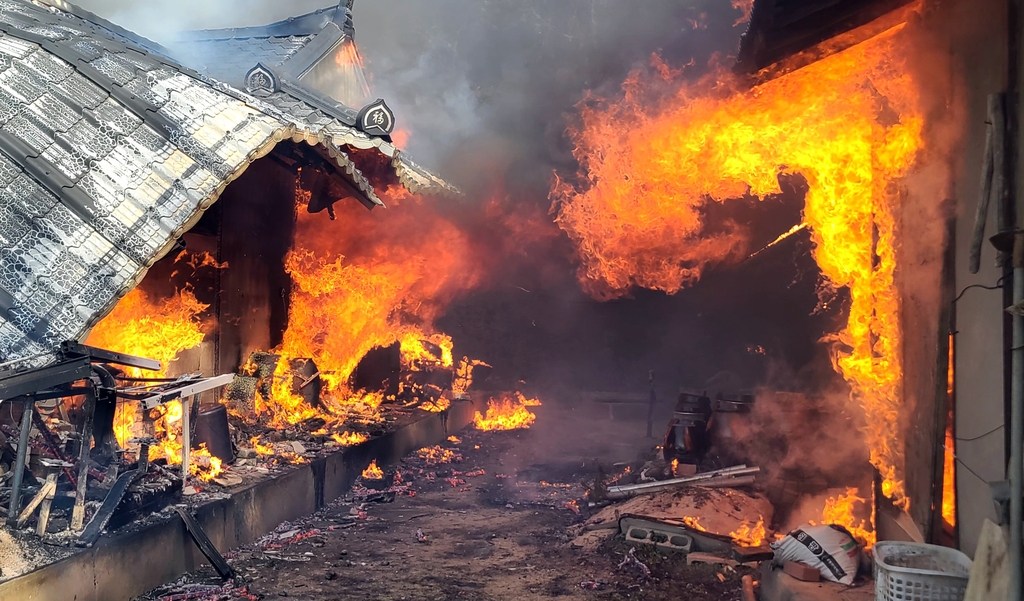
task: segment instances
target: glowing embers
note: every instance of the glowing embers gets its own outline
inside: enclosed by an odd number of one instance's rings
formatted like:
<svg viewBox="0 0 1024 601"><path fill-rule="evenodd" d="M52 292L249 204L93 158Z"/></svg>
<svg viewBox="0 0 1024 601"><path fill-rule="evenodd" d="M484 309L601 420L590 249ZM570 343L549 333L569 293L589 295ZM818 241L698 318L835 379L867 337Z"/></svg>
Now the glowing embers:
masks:
<svg viewBox="0 0 1024 601"><path fill-rule="evenodd" d="M569 130L581 172L558 180L552 191L558 223L577 247L580 283L597 299L617 298L637 286L673 293L697 281L708 266L745 256L747 241L742 227L728 223L706 224L705 204L749 195L761 198L780 193L779 175L800 174L807 182L803 222L810 228L815 258L829 288L849 290L846 325L830 339L834 366L851 388L851 399L865 414L863 433L872 463L882 476L882 493L903 509L910 507L905 491L901 419L903 367L899 293L895 283L900 179L910 173L924 144L922 94L906 63L909 52L898 28L803 68L749 89L726 70L717 70L694 85L681 80L681 75L655 59L652 77L634 73L625 81L622 98L611 100L591 97L579 105L579 122Z"/></svg>
<svg viewBox="0 0 1024 601"><path fill-rule="evenodd" d="M446 464L462 460L462 455L453 450L438 446L426 447L418 450L416 453L419 459L423 460L427 466Z"/></svg>
<svg viewBox="0 0 1024 601"><path fill-rule="evenodd" d="M477 412L474 417L474 423L478 429L486 431L525 429L530 427L536 419L536 415L526 408L533 406L541 406L541 401L534 399L528 399L517 391L512 395L505 395L497 399L489 399L486 415Z"/></svg>

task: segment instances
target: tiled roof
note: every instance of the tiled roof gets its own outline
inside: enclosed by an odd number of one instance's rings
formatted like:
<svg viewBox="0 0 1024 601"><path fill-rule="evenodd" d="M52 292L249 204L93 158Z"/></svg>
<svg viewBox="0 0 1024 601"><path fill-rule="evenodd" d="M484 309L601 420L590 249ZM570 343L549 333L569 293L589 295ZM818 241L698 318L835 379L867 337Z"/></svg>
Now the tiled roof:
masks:
<svg viewBox="0 0 1024 601"><path fill-rule="evenodd" d="M176 57L183 63L211 78L227 83L238 88L244 88L245 74L258 63L269 65L279 65L299 51L315 37L315 35L292 35L283 37L256 37L217 39L198 39L175 44L174 49Z"/></svg>
<svg viewBox="0 0 1024 601"><path fill-rule="evenodd" d="M433 183L410 175L416 171L387 140L363 133L329 112L288 96L257 99L221 84L215 84L167 59L159 47L56 0L45 5L21 0L0 0L0 362L38 356L24 364L45 364L62 341L81 338L146 272L254 160L269 153L279 141L290 139L318 146L336 161L340 171L372 201L378 202L373 187L348 157L354 148L376 153L392 171L392 177L414 188Z"/></svg>

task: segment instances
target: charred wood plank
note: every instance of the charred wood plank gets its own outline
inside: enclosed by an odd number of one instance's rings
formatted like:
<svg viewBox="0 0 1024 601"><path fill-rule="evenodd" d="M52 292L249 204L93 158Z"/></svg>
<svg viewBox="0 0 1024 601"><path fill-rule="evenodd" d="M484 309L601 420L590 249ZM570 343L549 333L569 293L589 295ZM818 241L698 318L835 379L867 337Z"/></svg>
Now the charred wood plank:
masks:
<svg viewBox="0 0 1024 601"><path fill-rule="evenodd" d="M16 527L20 529L24 527L28 520L34 512L43 502L49 496L51 499L56 490L56 474L52 474L47 477L45 482L39 491L33 498L19 516L17 520Z"/></svg>
<svg viewBox="0 0 1024 601"><path fill-rule="evenodd" d="M79 546L91 547L97 541L127 492L128 488L141 474L140 470L136 469L121 474L107 494L102 504L77 540Z"/></svg>
<svg viewBox="0 0 1024 601"><path fill-rule="evenodd" d="M42 536L46 533L52 504L56 491L56 484L57 474L55 473L47 477L48 482L52 477L53 486L45 497L42 503L36 529L37 536Z"/></svg>
<svg viewBox="0 0 1024 601"><path fill-rule="evenodd" d="M65 463L70 463L61 449L59 443L42 417L37 411L32 411L32 418L36 429L40 431L45 442L47 448L56 458ZM77 480L68 466L63 466L63 470L73 487L77 487Z"/></svg>
<svg viewBox="0 0 1024 601"><path fill-rule="evenodd" d="M85 396L85 402L83 407L85 418L79 446L79 469L75 500L72 514L71 527L72 531L81 531L84 525L85 509L85 500L89 471L89 459L90 443L93 433L93 423L96 404L96 393L90 389Z"/></svg>
<svg viewBox="0 0 1024 601"><path fill-rule="evenodd" d="M32 400L25 402L21 419L21 427L13 478L11 494L8 511L8 524L14 524L18 519L21 500L22 484L26 466L26 460L32 419L31 414L35 411L34 404Z"/></svg>
<svg viewBox="0 0 1024 601"><path fill-rule="evenodd" d="M155 360L106 350L84 345L73 341L68 341L61 344L61 351L65 357L76 358L83 357L98 363L109 363L155 371L160 369L160 362Z"/></svg>
<svg viewBox="0 0 1024 601"><path fill-rule="evenodd" d="M201 551L221 577L225 580L233 578L235 574L234 571L207 536L197 521L191 516L185 508L175 506L175 510L183 520L187 530L194 541Z"/></svg>

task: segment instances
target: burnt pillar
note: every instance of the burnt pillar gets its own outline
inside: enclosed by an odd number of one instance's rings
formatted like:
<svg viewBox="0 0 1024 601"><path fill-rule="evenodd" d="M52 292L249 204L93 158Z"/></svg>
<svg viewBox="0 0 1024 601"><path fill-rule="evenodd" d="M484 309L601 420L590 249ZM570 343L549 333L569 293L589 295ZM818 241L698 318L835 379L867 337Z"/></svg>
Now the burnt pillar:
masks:
<svg viewBox="0 0 1024 601"><path fill-rule="evenodd" d="M221 198L220 247L220 260L229 263L220 280L218 369L223 373L237 371L252 352L270 350L281 343L287 322L291 280L284 267L285 258L292 244L295 222L295 175L275 161L265 159L256 162L237 180L228 186Z"/></svg>

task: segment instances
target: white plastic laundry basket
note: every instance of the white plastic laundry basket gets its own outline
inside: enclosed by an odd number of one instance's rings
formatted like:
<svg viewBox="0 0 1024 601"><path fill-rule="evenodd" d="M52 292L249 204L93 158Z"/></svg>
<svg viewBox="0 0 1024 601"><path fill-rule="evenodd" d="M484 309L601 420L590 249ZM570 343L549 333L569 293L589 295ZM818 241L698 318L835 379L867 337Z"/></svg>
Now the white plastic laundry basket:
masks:
<svg viewBox="0 0 1024 601"><path fill-rule="evenodd" d="M963 601L971 567L971 560L958 550L934 545L904 542L880 542L874 548L876 601Z"/></svg>

